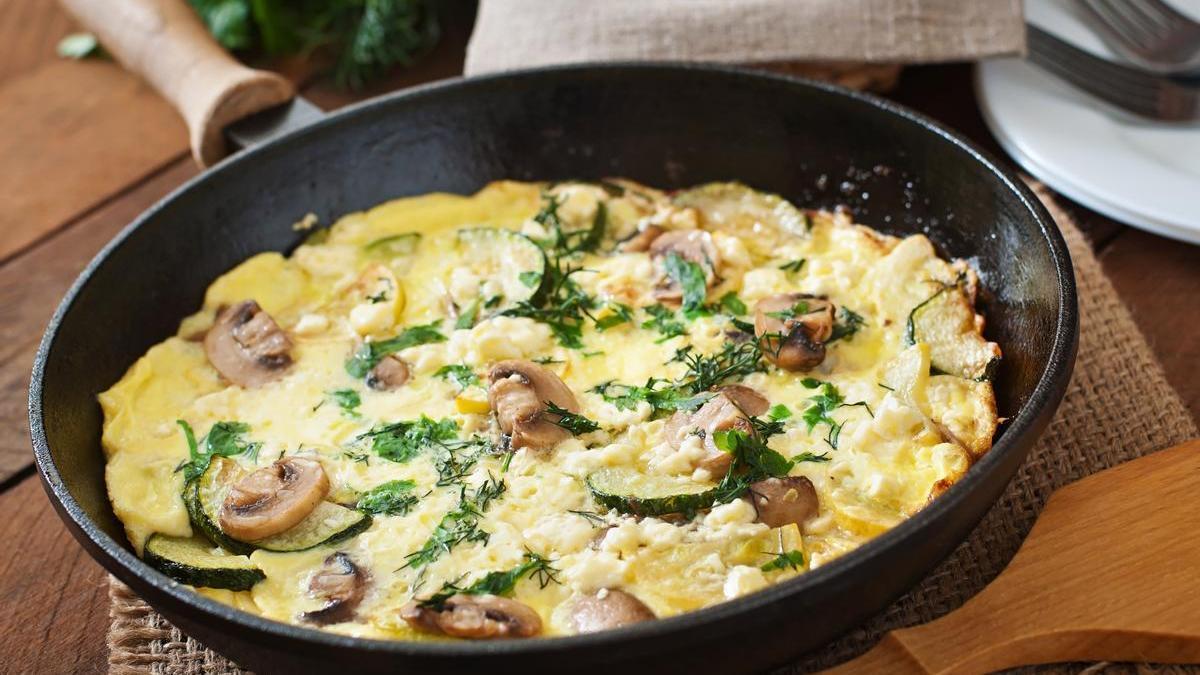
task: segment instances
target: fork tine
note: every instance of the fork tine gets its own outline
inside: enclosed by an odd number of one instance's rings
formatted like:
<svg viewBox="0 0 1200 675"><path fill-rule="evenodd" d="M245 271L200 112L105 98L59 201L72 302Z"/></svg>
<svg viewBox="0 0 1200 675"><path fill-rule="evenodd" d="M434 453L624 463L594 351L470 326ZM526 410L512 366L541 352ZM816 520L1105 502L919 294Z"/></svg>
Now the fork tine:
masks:
<svg viewBox="0 0 1200 675"><path fill-rule="evenodd" d="M1174 7L1162 0L1130 0L1134 3L1140 5L1145 12L1152 15L1157 18L1161 25L1168 27L1175 25L1195 23L1189 16L1185 15Z"/></svg>
<svg viewBox="0 0 1200 675"><path fill-rule="evenodd" d="M1139 17L1129 3L1122 0L1092 0L1091 5L1102 5L1107 22L1127 38L1144 47L1152 43L1157 34L1152 28L1147 26Z"/></svg>
<svg viewBox="0 0 1200 675"><path fill-rule="evenodd" d="M1149 8L1147 4L1133 0L1116 0L1126 13L1145 30L1155 35L1161 36L1163 32L1170 29L1170 24L1161 20L1161 16Z"/></svg>
<svg viewBox="0 0 1200 675"><path fill-rule="evenodd" d="M1029 31L1030 57L1038 64L1081 89L1130 112L1149 117L1162 117L1159 102L1160 92L1153 79L1141 75L1135 70L1099 59L1031 25Z"/></svg>

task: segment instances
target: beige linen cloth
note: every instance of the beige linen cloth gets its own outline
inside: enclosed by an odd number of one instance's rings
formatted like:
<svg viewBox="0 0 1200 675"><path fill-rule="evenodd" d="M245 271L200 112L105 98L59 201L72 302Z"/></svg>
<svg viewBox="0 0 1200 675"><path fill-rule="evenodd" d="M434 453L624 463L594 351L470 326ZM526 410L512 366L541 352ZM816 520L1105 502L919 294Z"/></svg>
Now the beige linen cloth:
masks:
<svg viewBox="0 0 1200 675"><path fill-rule="evenodd" d="M964 60L1019 53L1025 48L1020 0L482 0L466 63L468 74L554 63L626 59L687 60L750 63L832 79L852 86L886 88L896 75L895 63ZM1196 424L1163 376L1162 370L1074 222L1043 186L1033 185L1066 237L1074 262L1080 302L1081 338L1074 376L1057 415L1006 492L968 539L916 588L872 620L818 652L799 659L780 672L808 672L861 654L888 630L928 621L957 607L999 573L1016 550L1048 496L1056 488L1094 472L1198 436ZM111 581L110 672L116 674L154 673L219 674L245 672L180 632L117 581ZM1069 671L1147 671L1146 667L1104 665L1057 668Z"/></svg>

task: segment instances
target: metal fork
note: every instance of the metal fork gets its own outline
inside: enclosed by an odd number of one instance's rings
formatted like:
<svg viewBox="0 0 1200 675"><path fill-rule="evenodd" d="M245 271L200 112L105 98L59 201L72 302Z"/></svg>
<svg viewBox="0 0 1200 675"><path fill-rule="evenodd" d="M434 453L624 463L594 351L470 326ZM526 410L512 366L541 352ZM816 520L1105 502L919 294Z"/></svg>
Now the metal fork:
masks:
<svg viewBox="0 0 1200 675"><path fill-rule="evenodd" d="M1175 9L1162 0L1082 0L1086 13L1104 41L1119 54L1135 64L1160 73L1200 74L1200 24Z"/></svg>
<svg viewBox="0 0 1200 675"><path fill-rule="evenodd" d="M1129 66L1116 63L1093 55L1033 25L1028 25L1028 59L1043 69L1077 87L1123 110L1142 117L1169 122L1186 122L1200 120L1200 89Z"/></svg>

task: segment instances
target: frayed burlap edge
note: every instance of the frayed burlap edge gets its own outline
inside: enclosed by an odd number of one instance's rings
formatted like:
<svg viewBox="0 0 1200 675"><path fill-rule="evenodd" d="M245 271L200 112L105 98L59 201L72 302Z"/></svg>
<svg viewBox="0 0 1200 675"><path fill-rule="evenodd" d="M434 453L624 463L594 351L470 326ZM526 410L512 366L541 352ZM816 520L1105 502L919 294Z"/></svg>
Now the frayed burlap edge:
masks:
<svg viewBox="0 0 1200 675"><path fill-rule="evenodd" d="M1053 421L1003 496L965 543L913 590L874 619L780 673L809 672L860 655L889 630L926 622L955 609L995 577L1015 552L1052 490L1089 474L1198 436L1195 422L1165 378L1161 368L1080 231L1043 186L1034 183L1032 187L1061 227L1073 257L1080 304L1080 345L1072 382ZM240 674L245 672L177 630L115 579L111 581L110 672L116 675L160 673L197 675ZM1068 672L1195 673L1198 669L1124 664L1079 664L1037 669Z"/></svg>

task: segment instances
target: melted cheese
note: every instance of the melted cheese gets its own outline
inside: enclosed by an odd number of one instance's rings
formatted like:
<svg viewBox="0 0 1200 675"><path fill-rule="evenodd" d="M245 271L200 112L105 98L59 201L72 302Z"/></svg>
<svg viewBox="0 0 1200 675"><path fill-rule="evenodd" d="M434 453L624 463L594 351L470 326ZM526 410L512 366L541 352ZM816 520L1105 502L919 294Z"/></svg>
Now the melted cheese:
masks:
<svg viewBox="0 0 1200 675"><path fill-rule="evenodd" d="M770 446L787 457L813 452L831 461L797 463L791 474L809 477L818 492L821 513L801 531L794 526L773 530L759 523L748 500L736 500L682 523L623 516L598 508L582 479L600 467L633 466L647 472L718 480L697 466L705 450L695 437L675 450L646 402L622 410L591 390L608 381L630 384L681 377L687 368L673 356L687 344L700 354L719 351L731 323L720 314L691 321L686 334L666 339L637 320L601 332L585 322L582 351L561 346L548 326L528 318L482 314L477 325L455 330L447 320L449 298L460 308L498 293L520 292L497 270L445 264L458 229L494 226L546 237L547 227L531 218L542 206L543 185L503 182L468 197L438 194L399 200L340 219L323 238L299 247L289 259L271 252L251 258L212 283L199 312L183 321L178 335L149 350L112 389L101 394L109 498L137 549L155 531L183 537L192 533L176 468L189 454L174 420L186 420L200 435L221 419L244 421L261 447L256 458L234 457L247 468L266 465L284 453L318 459L337 495L355 495L390 480L413 480L421 499L408 515L377 516L369 530L339 545L372 579L355 619L328 629L354 635L426 640L398 618L400 605L447 582L517 566L528 549L553 559L560 583L520 582L514 596L542 614L548 634L571 632L566 606L574 594L619 586L643 600L659 616L673 615L755 591L798 572L760 569L774 551L803 550L809 568L824 564L912 515L989 447L997 419L990 384L930 375L927 347L904 345L905 318L931 291L930 280L951 280L964 269L940 260L925 237L890 238L853 224L843 215L814 214L809 235L762 242L763 224L755 221L745 232L724 228L713 237L722 265L710 301L734 291L749 305L771 294L801 292L823 295L867 318L858 335L830 344L825 362L807 374L768 369L742 381L794 413ZM492 362L546 357L601 431L564 441L550 452L517 451L504 472L501 456L481 457L466 483L502 475L508 490L489 506L479 524L488 540L462 543L418 572L405 564L459 499L456 488L437 487L438 473L428 452L402 463L350 451L357 436L377 424L428 417L453 420L464 433L494 434L485 390L434 376L441 366L465 364L482 377ZM610 237L598 253L583 257L578 283L601 303L618 302L637 308L651 304L660 273L648 254L614 252L613 240L648 224L687 229L703 224L695 209L674 206L663 193L626 183L623 197L590 185L559 186L560 216L569 225L587 226L601 201L607 204ZM294 362L286 376L256 390L226 385L209 364L195 336L210 326L217 308L246 299L255 299L292 336ZM307 593L308 581L330 551L321 549L295 553L252 553L267 579L243 593L205 589L207 595L274 619L293 623L321 604ZM342 364L365 337L376 339L438 320L447 340L400 351L413 376L403 388L388 392L372 391L347 374ZM836 450L830 447L828 425L809 429L799 416L815 393L801 381L806 375L835 385L846 401L866 404L833 411L841 427ZM422 236L414 254L382 260L364 248L371 241L412 231ZM329 390L354 389L362 398L355 416L327 402ZM800 271L784 271L781 265L804 258Z"/></svg>

